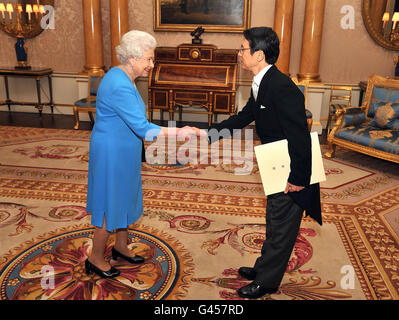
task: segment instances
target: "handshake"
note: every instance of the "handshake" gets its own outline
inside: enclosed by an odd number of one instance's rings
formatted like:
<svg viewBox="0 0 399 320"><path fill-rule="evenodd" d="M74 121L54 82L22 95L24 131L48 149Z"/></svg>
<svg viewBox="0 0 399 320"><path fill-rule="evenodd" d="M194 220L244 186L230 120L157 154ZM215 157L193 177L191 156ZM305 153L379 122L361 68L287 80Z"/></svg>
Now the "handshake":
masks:
<svg viewBox="0 0 399 320"><path fill-rule="evenodd" d="M175 134L180 135L180 134L184 135L194 135L200 137L207 137L208 135L208 134L206 130L197 128L197 127L186 126L182 128L177 128L177 133Z"/></svg>
<svg viewBox="0 0 399 320"><path fill-rule="evenodd" d="M176 125L171 123L168 127L161 127L161 131L157 130L151 133L148 131L146 141L152 141L156 138L153 143L148 145L145 152L148 164L163 164L173 165L177 163L185 165L189 163L195 165L199 164L204 165L212 164L213 165L223 164L234 169L234 174L239 175L246 175L252 173L254 156L253 152L254 148L253 143L253 129L246 129L242 133L241 129L237 129L232 132L227 129L217 130L216 128L206 129L200 129L196 127L187 126L180 128L171 125ZM221 146L219 140L223 140ZM245 137L242 141L242 139L244 133Z"/></svg>
<svg viewBox="0 0 399 320"><path fill-rule="evenodd" d="M207 130L201 129L194 127L188 126L186 126L182 128L172 127L162 127L162 129L160 133L161 135L172 136L183 136L188 137L192 136L203 137L208 137L208 135Z"/></svg>

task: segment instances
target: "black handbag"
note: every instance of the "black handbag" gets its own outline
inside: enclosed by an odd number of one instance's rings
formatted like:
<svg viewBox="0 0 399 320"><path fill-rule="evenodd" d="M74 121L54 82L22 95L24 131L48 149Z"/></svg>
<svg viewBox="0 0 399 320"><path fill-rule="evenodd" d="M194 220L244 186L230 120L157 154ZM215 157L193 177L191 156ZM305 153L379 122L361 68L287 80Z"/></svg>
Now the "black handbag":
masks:
<svg viewBox="0 0 399 320"><path fill-rule="evenodd" d="M144 145L144 141L142 141L142 162L146 162L146 159Z"/></svg>

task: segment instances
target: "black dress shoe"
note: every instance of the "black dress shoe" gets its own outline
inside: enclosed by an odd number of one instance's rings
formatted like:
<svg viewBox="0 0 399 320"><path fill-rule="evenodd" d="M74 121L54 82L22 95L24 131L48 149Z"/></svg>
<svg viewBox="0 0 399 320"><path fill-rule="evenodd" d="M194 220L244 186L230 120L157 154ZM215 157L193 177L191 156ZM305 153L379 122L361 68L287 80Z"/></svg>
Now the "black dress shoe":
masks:
<svg viewBox="0 0 399 320"><path fill-rule="evenodd" d="M133 257L129 257L124 255L118 251L113 247L112 250L112 257L115 261L120 257L128 262L132 264L140 264L144 262L145 260L144 258L138 255L137 255Z"/></svg>
<svg viewBox="0 0 399 320"><path fill-rule="evenodd" d="M261 297L267 294L271 294L277 292L278 288L265 288L253 282L237 290L239 296L243 298L256 299Z"/></svg>
<svg viewBox="0 0 399 320"><path fill-rule="evenodd" d="M247 267L240 267L238 270L239 275L244 278L250 280L254 280L256 277L256 273L254 269L255 268Z"/></svg>
<svg viewBox="0 0 399 320"><path fill-rule="evenodd" d="M91 274L93 272L95 273L102 278L112 278L116 277L120 275L120 271L113 267L109 268L111 269L107 271L104 271L100 269L93 264L87 259L86 258L85 265L85 270L87 275Z"/></svg>

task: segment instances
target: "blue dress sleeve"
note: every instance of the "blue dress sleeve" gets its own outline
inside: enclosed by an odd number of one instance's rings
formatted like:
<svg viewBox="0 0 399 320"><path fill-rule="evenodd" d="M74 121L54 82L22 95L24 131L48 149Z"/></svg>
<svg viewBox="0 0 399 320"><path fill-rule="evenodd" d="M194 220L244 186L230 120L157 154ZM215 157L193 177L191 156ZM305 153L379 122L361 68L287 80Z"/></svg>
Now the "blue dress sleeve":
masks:
<svg viewBox="0 0 399 320"><path fill-rule="evenodd" d="M119 82L114 88L112 96L112 105L115 111L118 115L137 136L148 141L151 141L158 136L161 130L161 127L148 121L145 116L145 106L138 92L132 89L131 84L123 82Z"/></svg>

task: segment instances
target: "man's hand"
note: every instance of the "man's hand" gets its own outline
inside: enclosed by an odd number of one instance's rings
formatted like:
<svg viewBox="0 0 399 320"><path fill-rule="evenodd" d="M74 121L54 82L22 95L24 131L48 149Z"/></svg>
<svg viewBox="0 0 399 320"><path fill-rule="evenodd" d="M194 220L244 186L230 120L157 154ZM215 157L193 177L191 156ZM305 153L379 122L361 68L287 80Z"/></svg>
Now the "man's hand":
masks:
<svg viewBox="0 0 399 320"><path fill-rule="evenodd" d="M196 127L195 127L186 126L181 129L182 130L192 130L195 135L200 137L202 136L206 136L207 138L207 134L206 130L202 129L200 129Z"/></svg>
<svg viewBox="0 0 399 320"><path fill-rule="evenodd" d="M287 185L284 192L286 195L289 192L296 192L300 191L305 188L302 186L298 186L291 184L288 182L287 181Z"/></svg>

